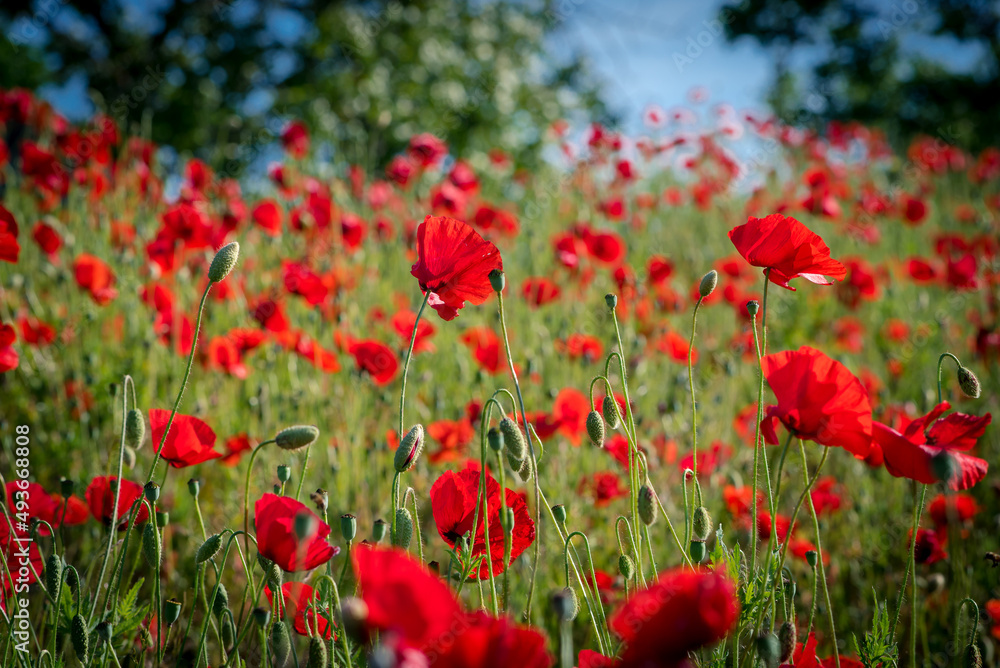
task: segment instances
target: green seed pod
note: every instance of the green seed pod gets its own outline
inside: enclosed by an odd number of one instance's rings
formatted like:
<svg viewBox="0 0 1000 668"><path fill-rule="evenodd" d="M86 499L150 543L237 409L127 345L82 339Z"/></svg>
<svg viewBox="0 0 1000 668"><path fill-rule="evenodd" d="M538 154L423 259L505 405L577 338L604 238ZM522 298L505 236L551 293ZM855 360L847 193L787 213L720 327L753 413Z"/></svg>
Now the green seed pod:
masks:
<svg viewBox="0 0 1000 668"><path fill-rule="evenodd" d="M295 451L307 447L316 441L319 435L319 431L317 427L309 425L299 425L286 428L279 432L274 439L279 448L289 451Z"/></svg>
<svg viewBox="0 0 1000 668"><path fill-rule="evenodd" d="M234 241L224 246L218 250L210 265L208 273L209 280L213 283L217 283L225 279L237 264L240 248L239 243Z"/></svg>
<svg viewBox="0 0 1000 668"><path fill-rule="evenodd" d="M265 628L268 624L270 620L271 614L270 610L262 607L256 607L252 613L252 617L256 625L260 628Z"/></svg>
<svg viewBox="0 0 1000 668"><path fill-rule="evenodd" d="M220 582L218 585L218 590L213 600L213 612L217 617L221 617L225 611L229 606L229 599L228 592L224 584Z"/></svg>
<svg viewBox="0 0 1000 668"><path fill-rule="evenodd" d="M707 554L707 548L704 541L692 540L689 547L689 553L694 563L697 564L701 563L705 558Z"/></svg>
<svg viewBox="0 0 1000 668"><path fill-rule="evenodd" d="M198 499L200 492L200 480L192 478L187 483L189 493L193 498Z"/></svg>
<svg viewBox="0 0 1000 668"><path fill-rule="evenodd" d="M142 536L142 548L144 557L148 565L152 568L158 568L161 558L161 553L156 530L152 522L147 522L144 526Z"/></svg>
<svg viewBox="0 0 1000 668"><path fill-rule="evenodd" d="M216 556L222 548L222 538L221 534L216 534L209 537L199 548L196 553L195 561L197 565L209 560Z"/></svg>
<svg viewBox="0 0 1000 668"><path fill-rule="evenodd" d="M609 309L613 310L617 307L618 297L614 294L609 293L605 295L605 300L606 304Z"/></svg>
<svg viewBox="0 0 1000 668"><path fill-rule="evenodd" d="M345 541L349 542L353 541L357 533L357 518L352 514L346 513L341 515L340 522L342 535Z"/></svg>
<svg viewBox="0 0 1000 668"><path fill-rule="evenodd" d="M392 546L408 549L412 538L413 530L413 524L411 515L407 509L402 507L396 509L396 531L392 538Z"/></svg>
<svg viewBox="0 0 1000 668"><path fill-rule="evenodd" d="M818 553L814 550L809 550L805 552L805 555L808 565L814 569L817 565L818 557Z"/></svg>
<svg viewBox="0 0 1000 668"><path fill-rule="evenodd" d="M699 294L703 299L708 297L715 289L718 283L718 272L713 269L704 275L699 284Z"/></svg>
<svg viewBox="0 0 1000 668"><path fill-rule="evenodd" d="M291 478L291 468L286 465L278 465L277 468L277 474L278 480L282 483L287 483Z"/></svg>
<svg viewBox="0 0 1000 668"><path fill-rule="evenodd" d="M640 487L637 501L639 518L647 526L651 526L654 522L656 518L656 514L655 493L648 482Z"/></svg>
<svg viewBox="0 0 1000 668"><path fill-rule="evenodd" d="M602 402L602 413L605 421L610 428L614 429L618 427L619 423L619 407L616 400L610 395L606 395Z"/></svg>
<svg viewBox="0 0 1000 668"><path fill-rule="evenodd" d="M151 504L155 504L158 500L160 495L160 489L159 485L153 482L147 482L142 489L145 497Z"/></svg>
<svg viewBox="0 0 1000 668"><path fill-rule="evenodd" d="M293 523L293 529L296 535L299 540L308 540L318 532L319 525L318 519L310 512L303 509L294 516Z"/></svg>
<svg viewBox="0 0 1000 668"><path fill-rule="evenodd" d="M492 269L488 276L492 288L495 292L499 293L503 291L505 287L505 276L504 272L498 269Z"/></svg>
<svg viewBox="0 0 1000 668"><path fill-rule="evenodd" d="M322 638L313 636L309 639L309 648L307 668L327 668L328 662L328 656L326 644Z"/></svg>
<svg viewBox="0 0 1000 668"><path fill-rule="evenodd" d="M509 417L505 417L499 421L499 429L503 436L505 450L507 451L508 460L521 461L526 458L527 450L525 438L520 428L516 422Z"/></svg>
<svg viewBox="0 0 1000 668"><path fill-rule="evenodd" d="M966 664L967 668L982 668L983 664L980 650L977 643L973 643L967 646L965 654L966 658Z"/></svg>
<svg viewBox="0 0 1000 668"><path fill-rule="evenodd" d="M707 540L713 528L713 521L709 512L705 507L699 506L694 512L692 523L692 534L695 539L701 541Z"/></svg>
<svg viewBox="0 0 1000 668"><path fill-rule="evenodd" d="M506 534L512 534L515 526L515 517L513 509L509 505L503 509L501 516L501 524Z"/></svg>
<svg viewBox="0 0 1000 668"><path fill-rule="evenodd" d="M113 633L113 628L111 623L107 621L102 621L95 627L95 634L100 641L108 642L111 640Z"/></svg>
<svg viewBox="0 0 1000 668"><path fill-rule="evenodd" d="M63 497L68 499L73 493L75 485L74 481L68 478L62 477L60 480L60 487L61 493Z"/></svg>
<svg viewBox="0 0 1000 668"><path fill-rule="evenodd" d="M791 658L797 643L797 631L795 625L790 621L785 621L780 627L777 635L780 645L780 654L779 663L787 663Z"/></svg>
<svg viewBox="0 0 1000 668"><path fill-rule="evenodd" d="M749 300L746 305L747 310L752 319L754 318L759 311L760 305L756 300Z"/></svg>
<svg viewBox="0 0 1000 668"><path fill-rule="evenodd" d="M567 518L567 510L563 504L552 505L552 511L556 521L561 524L565 522Z"/></svg>
<svg viewBox="0 0 1000 668"><path fill-rule="evenodd" d="M89 632L86 621L82 615L78 614L73 617L71 624L71 639L74 650L78 658L83 665L88 665L89 649Z"/></svg>
<svg viewBox="0 0 1000 668"><path fill-rule="evenodd" d="M48 592L54 597L63 577L63 559L57 554L52 552L46 560L44 569L45 585Z"/></svg>
<svg viewBox="0 0 1000 668"><path fill-rule="evenodd" d="M180 600L172 598L165 601L162 606L163 612L163 620L169 628L171 626L179 619L182 605Z"/></svg>
<svg viewBox="0 0 1000 668"><path fill-rule="evenodd" d="M143 444L145 433L145 423L141 411L133 408L129 410L126 416L125 429L125 445L136 450L140 449Z"/></svg>
<svg viewBox="0 0 1000 668"><path fill-rule="evenodd" d="M635 564L633 560L629 555L621 554L619 560L619 571L626 581L631 581L635 575Z"/></svg>
<svg viewBox="0 0 1000 668"><path fill-rule="evenodd" d="M170 516L169 512L165 511L157 511L155 515L156 523L157 527L161 529L167 527L170 522Z"/></svg>
<svg viewBox="0 0 1000 668"><path fill-rule="evenodd" d="M772 633L767 633L759 636L756 641L756 646L759 658L767 668L777 668L781 654L781 645L777 636Z"/></svg>
<svg viewBox="0 0 1000 668"><path fill-rule="evenodd" d="M291 650L291 643L287 627L282 620L278 620L273 625L271 631L271 644L276 666L283 666L287 663Z"/></svg>
<svg viewBox="0 0 1000 668"><path fill-rule="evenodd" d="M553 609L560 621L571 621L575 619L579 611L579 603L574 590L571 587L567 587L554 593L551 600Z"/></svg>
<svg viewBox="0 0 1000 668"><path fill-rule="evenodd" d="M424 427L420 424L415 424L401 440L394 455L394 467L397 473L402 473L411 469L416 463L422 451L424 445L425 435Z"/></svg>
<svg viewBox="0 0 1000 668"><path fill-rule="evenodd" d="M491 427L487 433L487 441L489 446L492 451L498 453L503 451L505 443L503 433L496 427Z"/></svg>
<svg viewBox="0 0 1000 668"><path fill-rule="evenodd" d="M373 539L375 543L380 543L383 539L387 531L388 523L382 519L377 519L373 524Z"/></svg>
<svg viewBox="0 0 1000 668"><path fill-rule="evenodd" d="M593 410L589 412L586 421L586 426L587 432L592 444L598 447L603 447L605 436L604 422L600 414Z"/></svg>
<svg viewBox="0 0 1000 668"><path fill-rule="evenodd" d="M978 399L981 395L981 385L976 375L968 368L961 366L958 370L958 378L960 389L965 396L974 399Z"/></svg>

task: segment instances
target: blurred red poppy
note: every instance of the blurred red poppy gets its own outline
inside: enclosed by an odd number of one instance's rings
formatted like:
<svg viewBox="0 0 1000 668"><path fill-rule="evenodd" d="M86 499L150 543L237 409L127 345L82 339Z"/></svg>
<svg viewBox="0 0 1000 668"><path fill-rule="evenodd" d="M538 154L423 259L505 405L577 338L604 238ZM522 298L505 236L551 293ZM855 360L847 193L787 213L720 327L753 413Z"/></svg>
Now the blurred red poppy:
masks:
<svg viewBox="0 0 1000 668"><path fill-rule="evenodd" d="M43 222L39 222L35 226L32 232L32 238L43 252L47 255L52 256L62 247L63 243L62 239L53 227ZM2 241L0 241L0 246L2 246Z"/></svg>
<svg viewBox="0 0 1000 668"><path fill-rule="evenodd" d="M304 636L317 635L327 640L334 636L333 626L323 614L323 608L320 604L320 598L315 590L307 584L300 582L287 582L281 585L280 617L284 618L291 614L293 618L293 628L299 634ZM273 607L274 601L274 594L269 586L265 586L265 593L268 601ZM309 608L314 603L315 607Z"/></svg>
<svg viewBox="0 0 1000 668"><path fill-rule="evenodd" d="M18 233L18 226L12 213L0 204L0 260L12 263L17 263L20 251L20 246L17 239Z"/></svg>
<svg viewBox="0 0 1000 668"><path fill-rule="evenodd" d="M307 127L301 121L295 120L288 124L282 133L281 138L282 145L291 156L297 159L301 159L308 153L309 147L309 136Z"/></svg>
<svg viewBox="0 0 1000 668"><path fill-rule="evenodd" d="M763 372L778 401L777 405L768 406L761 427L765 440L771 444L779 444L776 428L778 421L799 438L814 441L822 445L842 447L861 459L870 453L872 440L872 426L871 409L867 393L863 385L846 367L817 350L805 345L796 351L788 351L764 356L762 363Z"/></svg>
<svg viewBox="0 0 1000 668"><path fill-rule="evenodd" d="M563 388L556 396L552 412L553 417L559 424L559 432L576 447L580 445L582 435L586 429L587 416L591 409L587 396L582 392L574 388Z"/></svg>
<svg viewBox="0 0 1000 668"><path fill-rule="evenodd" d="M491 374L498 374L505 369L504 364L505 360L501 357L500 340L493 330L487 327L478 326L469 328L462 333L460 340L471 350L476 361L483 370Z"/></svg>
<svg viewBox="0 0 1000 668"><path fill-rule="evenodd" d="M181 414L176 415L164 442L160 445L170 417L171 411L163 409L149 409L149 419L154 449L158 448L162 458L175 468L183 468L221 457L222 454L214 450L216 436L213 430L203 421L195 417Z"/></svg>
<svg viewBox="0 0 1000 668"><path fill-rule="evenodd" d="M99 305L105 305L115 298L118 294L114 286L116 279L110 267L97 257L86 253L81 253L76 259L73 266L75 279L79 287L89 292L92 299Z"/></svg>
<svg viewBox="0 0 1000 668"><path fill-rule="evenodd" d="M282 211L278 204L274 200L269 199L261 201L253 210L252 215L253 221L267 234L271 236L278 236L281 232L283 221Z"/></svg>
<svg viewBox="0 0 1000 668"><path fill-rule="evenodd" d="M303 504L292 498L268 493L263 495L255 504L254 525L260 554L275 563L284 570L290 572L310 570L329 561L340 552L340 548L329 544L327 540L331 528ZM301 515L307 516L315 530L310 536L299 538L295 528L296 518Z"/></svg>
<svg viewBox="0 0 1000 668"><path fill-rule="evenodd" d="M877 446L881 448L886 469L894 476L908 478L926 484L938 483L940 473L948 472L951 478L946 481L953 490L970 489L984 478L988 469L988 462L966 453L973 449L992 419L989 413L981 417L956 412L941 418L943 413L951 408L949 402L942 402L926 415L910 422L902 432L878 422L874 422L874 439Z"/></svg>
<svg viewBox="0 0 1000 668"><path fill-rule="evenodd" d="M537 307L556 301L559 297L561 293L561 289L556 283L549 279L544 277L531 277L526 279L522 284L521 291L523 296L530 306Z"/></svg>
<svg viewBox="0 0 1000 668"><path fill-rule="evenodd" d="M452 218L427 216L417 231L417 245L418 261L411 267L411 274L418 280L422 290L432 292L429 303L445 321L454 319L466 301L477 305L483 303L493 292L489 277L491 270L502 270L501 256L496 246L482 238L474 229L465 223Z"/></svg>
<svg viewBox="0 0 1000 668"><path fill-rule="evenodd" d="M17 368L19 361L19 354L12 346L16 340L16 332L13 326L6 324L0 324L0 374Z"/></svg>
<svg viewBox="0 0 1000 668"><path fill-rule="evenodd" d="M225 453L220 459L220 463L228 467L236 466L244 453L251 451L254 447L246 433L240 433L228 438L225 443Z"/></svg>
<svg viewBox="0 0 1000 668"><path fill-rule="evenodd" d="M436 480L430 491L433 516L440 536L449 546L454 547L456 539L472 532L480 481L480 470L477 464L471 463L461 472L447 471ZM486 517L489 524L489 555L494 576L504 572L504 530L501 524L500 511L500 485L487 471L486 478ZM510 559L512 563L535 539L535 525L528 512L526 501L522 495L509 488L505 490L505 504L513 510L515 519ZM485 527L481 508L472 542L472 556L486 555ZM490 566L485 558L477 572L479 579L488 578Z"/></svg>
<svg viewBox="0 0 1000 668"><path fill-rule="evenodd" d="M506 616L495 618L480 610L464 616L461 622L461 630L452 642L440 642L440 651L427 651L432 668L548 668L553 665L553 658L547 653L545 637L535 629L515 624Z"/></svg>
<svg viewBox="0 0 1000 668"><path fill-rule="evenodd" d="M413 329L417 314L410 310L403 310L398 312L392 317L391 322L394 329L400 337L404 345L408 346L411 336L413 337L413 353L424 352L433 352L436 348L430 340L437 330L432 323L425 319L421 319L414 337Z"/></svg>
<svg viewBox="0 0 1000 668"><path fill-rule="evenodd" d="M99 476L92 479L85 492L85 497L92 515L106 526L110 526L113 521L119 521L118 530L122 530L126 528L128 514L133 503L143 495L143 487L137 483L126 480L122 481L117 513L114 512L117 477L113 476ZM146 522L149 518L148 510L143 502L139 507L135 520L136 525Z"/></svg>
<svg viewBox="0 0 1000 668"><path fill-rule="evenodd" d="M399 366L396 356L392 349L380 342L372 340L354 342L349 346L348 351L355 359L358 369L367 372L371 377L375 384L381 386L389 384L395 376Z"/></svg>
<svg viewBox="0 0 1000 668"><path fill-rule="evenodd" d="M739 605L734 585L725 575L711 571L692 571L676 569L661 574L656 582L634 595L610 618L610 626L622 639L624 646L618 666L624 668L654 666L681 666L686 664L688 653L714 643L726 636L735 624L739 613Z"/></svg>
<svg viewBox="0 0 1000 668"><path fill-rule="evenodd" d="M841 263L831 258L829 249L821 238L795 219L775 213L761 219L750 217L747 223L730 230L729 237L738 251L751 265L764 268L770 281L787 289L794 290L789 284L790 279L800 277L820 285L832 285L825 277L841 280L846 276L846 269Z"/></svg>

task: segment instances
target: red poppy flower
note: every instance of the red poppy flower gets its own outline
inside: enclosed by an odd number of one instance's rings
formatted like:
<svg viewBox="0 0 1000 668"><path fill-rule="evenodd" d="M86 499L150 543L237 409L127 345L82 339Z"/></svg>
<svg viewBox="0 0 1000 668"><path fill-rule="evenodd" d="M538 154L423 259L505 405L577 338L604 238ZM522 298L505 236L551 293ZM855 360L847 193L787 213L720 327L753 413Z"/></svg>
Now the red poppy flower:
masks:
<svg viewBox="0 0 1000 668"><path fill-rule="evenodd" d="M605 507L615 500L629 495L629 489L623 484L622 480L616 473L609 471L595 473L591 476L584 476L580 481L577 487L577 493L581 494L589 489L594 497L594 505L598 508Z"/></svg>
<svg viewBox="0 0 1000 668"><path fill-rule="evenodd" d="M282 133L281 138L282 145L291 156L298 159L304 158L309 149L309 135L308 130L304 123L296 120L289 123Z"/></svg>
<svg viewBox="0 0 1000 668"><path fill-rule="evenodd" d="M592 650L584 649L579 652L577 663L577 668L612 668L616 665L614 658L604 656L598 652Z"/></svg>
<svg viewBox="0 0 1000 668"><path fill-rule="evenodd" d="M407 346L413 333L413 327L416 320L416 314L409 310L403 310L396 313L392 318L391 323L396 332ZM421 319L414 338L413 353L424 352L432 352L436 349L429 339L435 334L436 330L433 324L425 319Z"/></svg>
<svg viewBox="0 0 1000 668"><path fill-rule="evenodd" d="M790 431L802 439L814 441L822 445L842 447L861 459L871 451L872 435L871 409L867 392L862 384L845 366L813 348L803 346L798 350L766 355L762 360L763 372L778 401L777 405L768 406L761 428L766 441L771 444L779 444L776 427L779 421Z"/></svg>
<svg viewBox="0 0 1000 668"><path fill-rule="evenodd" d="M362 544L351 550L351 557L361 597L367 608L366 624L369 631L379 631L383 637L390 634L399 636L408 646L422 649L431 647L436 640L454 629L455 622L462 617L461 607L449 588L443 581L429 573L423 565L400 549L382 549Z"/></svg>
<svg viewBox="0 0 1000 668"><path fill-rule="evenodd" d="M59 520L57 514L62 508L40 484L35 482L27 483L26 488L22 488L23 481L11 481L6 483L7 505L8 510L12 516L16 514L31 519L37 519L45 521L56 527ZM47 528L41 527L40 534L49 535ZM0 523L5 523L6 519L0 518Z"/></svg>
<svg viewBox="0 0 1000 668"><path fill-rule="evenodd" d="M327 543L331 528L303 504L292 498L268 493L262 496L255 504L254 524L260 553L286 571L291 572L310 570L327 562L339 553L340 549ZM312 518L312 523L317 528L311 536L300 539L295 530L295 518L300 515L306 515Z"/></svg>
<svg viewBox="0 0 1000 668"><path fill-rule="evenodd" d="M514 666L521 668L548 668L553 665L553 658L547 653L545 637L535 629L515 624L506 616L495 618L482 611L477 611L464 616L460 623L461 630L454 639L448 637L446 643L443 638L426 652L431 665L435 668L507 668Z"/></svg>
<svg viewBox="0 0 1000 668"><path fill-rule="evenodd" d="M54 328L50 325L32 317L21 317L19 320L22 338L26 343L38 346L50 345L55 339L56 333Z"/></svg>
<svg viewBox="0 0 1000 668"><path fill-rule="evenodd" d="M254 447L246 433L242 433L229 437L225 443L225 453L220 459L220 463L228 467L236 466L244 453L251 451Z"/></svg>
<svg viewBox="0 0 1000 668"><path fill-rule="evenodd" d="M948 558L948 554L944 549L944 542L941 537L937 532L928 530L923 528L918 528L915 550L915 562L921 564L933 564ZM911 528L908 533L907 546L911 546L913 533Z"/></svg>
<svg viewBox="0 0 1000 668"><path fill-rule="evenodd" d="M841 263L831 258L829 249L821 238L795 219L778 214L772 214L762 219L750 217L747 223L730 230L729 237L738 251L751 265L764 268L770 281L787 289L794 290L788 283L792 278L801 277L820 286L833 284L825 278L842 279L846 276L846 269Z"/></svg>
<svg viewBox="0 0 1000 668"><path fill-rule="evenodd" d="M381 342L370 340L352 343L347 350L355 359L358 369L369 373L376 385L382 386L391 383L399 367L399 363L393 350Z"/></svg>
<svg viewBox="0 0 1000 668"><path fill-rule="evenodd" d="M97 257L83 252L76 259L73 266L75 279L79 287L88 291L95 302L100 305L105 305L117 296L117 290L113 287L115 283L115 277L109 266Z"/></svg>
<svg viewBox="0 0 1000 668"><path fill-rule="evenodd" d="M42 574L44 567L44 563L36 541L32 540L27 531L21 531L16 523L12 529L8 517L4 516L0 521L0 549L5 567L0 570L0 607L9 594L15 592L15 585L23 583L31 584L37 580L36 574ZM25 555L31 566L23 576L19 571L23 563Z"/></svg>
<svg viewBox="0 0 1000 668"><path fill-rule="evenodd" d="M165 441L161 448L160 443L166 429L171 412L163 409L149 409L149 418L153 444L159 451L162 458L175 468L183 468L221 457L222 454L214 450L216 436L213 430L203 421L195 417L181 414L175 416Z"/></svg>
<svg viewBox="0 0 1000 668"><path fill-rule="evenodd" d="M499 338L493 330L487 327L473 327L464 331L460 338L463 343L472 350L475 360L484 371L495 375L505 370L505 360L501 357L500 342Z"/></svg>
<svg viewBox="0 0 1000 668"><path fill-rule="evenodd" d="M550 303L557 300L561 293L561 289L556 283L545 277L532 277L527 279L523 282L521 291L523 296L530 306L537 307Z"/></svg>
<svg viewBox="0 0 1000 668"><path fill-rule="evenodd" d="M285 618L290 614L293 618L293 629L302 636L317 635L327 640L333 638L333 626L323 614L319 596L310 585L300 582L287 582L281 585L280 617ZM274 596L270 586L265 586L265 592L267 599L273 606ZM309 607L315 603L315 607Z"/></svg>
<svg viewBox="0 0 1000 668"><path fill-rule="evenodd" d="M472 531L480 480L480 470L477 464L471 463L461 472L447 471L436 480L430 491L433 514L438 531L445 543L452 547L458 538ZM504 572L504 532L500 517L500 486L488 472L486 478L486 518L489 523L490 543L490 557L494 576ZM529 514L524 496L509 488L505 492L505 504L513 510L515 519L511 552L511 563L535 540L535 525ZM480 512L472 547L473 557L486 554L485 529L482 512ZM478 571L478 578L483 579L488 578L490 565L484 559Z"/></svg>
<svg viewBox="0 0 1000 668"><path fill-rule="evenodd" d="M267 234L271 236L278 236L281 232L283 221L282 211L278 204L274 200L268 199L261 202L253 209L252 216L253 221Z"/></svg>
<svg viewBox="0 0 1000 668"><path fill-rule="evenodd" d="M463 456L466 448L472 441L474 437L474 430L471 423L468 419L440 420L427 425L427 434L440 444L440 448L428 455L428 460L435 464L457 460Z"/></svg>
<svg viewBox="0 0 1000 668"><path fill-rule="evenodd" d="M688 653L716 642L726 636L738 619L739 605L734 585L725 575L712 571L691 571L675 569L661 574L656 582L633 596L611 617L610 626L622 638L624 645L619 666L623 668L649 666L685 666Z"/></svg>
<svg viewBox="0 0 1000 668"><path fill-rule="evenodd" d="M674 267L672 262L667 258L660 256L654 256L649 260L647 270L649 283L655 285L663 284L673 273Z"/></svg>
<svg viewBox="0 0 1000 668"><path fill-rule="evenodd" d="M592 233L588 231L583 238L589 255L596 261L609 266L617 266L624 260L626 252L625 243L619 235L609 232Z"/></svg>
<svg viewBox="0 0 1000 668"><path fill-rule="evenodd" d="M656 350L668 355L674 362L686 364L688 360L689 350L691 351L691 355L692 363L697 363L698 357L698 352L696 348L690 349L689 346L690 341L673 330L669 330L663 334L656 340L655 345Z"/></svg>
<svg viewBox="0 0 1000 668"><path fill-rule="evenodd" d="M0 204L0 260L12 263L17 263L19 256L20 246L17 240L18 232L18 226L12 213Z"/></svg>
<svg viewBox="0 0 1000 668"><path fill-rule="evenodd" d="M957 493L955 494L939 494L932 499L928 506L928 513L938 531L942 530L952 523L963 524L972 519L981 509L974 497L968 494Z"/></svg>
<svg viewBox="0 0 1000 668"><path fill-rule="evenodd" d="M926 484L932 484L939 481L938 473L943 469L934 465L934 457L949 456L954 466L954 475L947 482L953 490L965 490L971 488L983 479L987 473L988 462L966 453L974 447L992 418L989 413L981 417L956 412L941 418L943 413L951 408L949 402L942 402L926 415L910 422L902 432L878 422L874 422L874 441L882 450L886 469L894 476L908 478Z"/></svg>
<svg viewBox="0 0 1000 668"><path fill-rule="evenodd" d="M282 304L272 299L266 298L262 298L253 305L251 309L251 313L254 319L265 329L273 333L278 333L287 332L290 328L290 324Z"/></svg>
<svg viewBox="0 0 1000 668"><path fill-rule="evenodd" d="M408 148L408 153L410 157L423 167L428 167L436 165L446 154L448 149L444 142L432 134L426 133L422 133L411 137Z"/></svg>
<svg viewBox="0 0 1000 668"><path fill-rule="evenodd" d="M299 295L305 299L310 306L317 306L326 300L329 290L322 277L305 264L296 262L282 261L283 282L286 290L291 294Z"/></svg>
<svg viewBox="0 0 1000 668"><path fill-rule="evenodd" d="M143 495L143 487L137 483L126 480L121 482L121 492L119 496L118 513L114 513L115 492L114 485L117 481L116 476L98 476L91 481L85 492L85 498L92 514L97 520L109 527L113 521L119 521L118 530L122 530L126 528L128 514L133 503ZM149 514L145 504L140 504L135 521L136 526L149 520Z"/></svg>
<svg viewBox="0 0 1000 668"><path fill-rule="evenodd" d="M587 416L591 409L587 396L575 388L565 388L558 393L555 399L552 414L559 424L559 432L564 436L575 446L580 446L581 436L585 432Z"/></svg>
<svg viewBox="0 0 1000 668"><path fill-rule="evenodd" d="M62 247L63 243L62 239L53 227L43 222L39 222L35 226L32 233L32 238L43 252L47 255L53 255Z"/></svg>
<svg viewBox="0 0 1000 668"><path fill-rule="evenodd" d="M603 357L604 347L603 342L598 338L594 336L577 333L572 334L563 341L556 341L556 349L566 354L573 359L581 358L588 362L592 362Z"/></svg>
<svg viewBox="0 0 1000 668"><path fill-rule="evenodd" d="M14 327L8 324L0 324L0 374L17 368L19 361L19 356L13 345L16 340L16 333Z"/></svg>
<svg viewBox="0 0 1000 668"><path fill-rule="evenodd" d="M489 277L491 270L502 270L501 256L496 246L482 238L474 229L465 223L452 218L427 216L417 231L417 245L418 261L411 267L411 274L418 279L421 289L432 293L429 303L445 321L454 319L466 301L477 305L483 303L493 292Z"/></svg>
<svg viewBox="0 0 1000 668"><path fill-rule="evenodd" d="M50 496L55 504L56 508L56 513L54 527L65 526L73 526L85 523L90 515L89 508L85 501L74 495L66 499L60 493L52 493Z"/></svg>

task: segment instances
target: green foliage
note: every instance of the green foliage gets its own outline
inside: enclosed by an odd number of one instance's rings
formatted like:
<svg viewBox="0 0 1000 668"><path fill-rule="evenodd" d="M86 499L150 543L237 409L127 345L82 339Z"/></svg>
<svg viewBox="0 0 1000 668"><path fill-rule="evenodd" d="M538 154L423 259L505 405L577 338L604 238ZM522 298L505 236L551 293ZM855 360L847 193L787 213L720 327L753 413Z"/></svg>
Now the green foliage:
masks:
<svg viewBox="0 0 1000 668"><path fill-rule="evenodd" d="M892 620L888 610L887 602L878 602L877 594L873 589L873 596L875 611L871 630L866 633L863 639L859 642L857 636L852 634L854 649L865 668L894 668L898 662L898 647L892 639Z"/></svg>

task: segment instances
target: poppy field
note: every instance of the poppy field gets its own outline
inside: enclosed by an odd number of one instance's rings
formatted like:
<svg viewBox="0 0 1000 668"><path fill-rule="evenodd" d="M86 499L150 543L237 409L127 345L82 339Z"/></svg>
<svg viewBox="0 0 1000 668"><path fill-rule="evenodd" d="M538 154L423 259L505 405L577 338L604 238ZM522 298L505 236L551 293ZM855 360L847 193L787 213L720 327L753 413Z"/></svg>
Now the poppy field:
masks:
<svg viewBox="0 0 1000 668"><path fill-rule="evenodd" d="M644 137L627 137L597 125L547 129L551 160L528 173L501 150L459 156L430 132L418 134L384 167L340 164L319 150L306 124L291 121L277 138L282 158L260 170L216 170L193 158L170 178L150 140L123 134L109 117L74 126L27 90L0 91L0 476L7 492L0 532L2 666L668 667L1000 666L1000 485L992 468L1000 447L991 419L1000 377L1000 149L971 154L928 136L895 153L880 133L857 124L831 124L823 136L723 105L649 111Z"/></svg>

